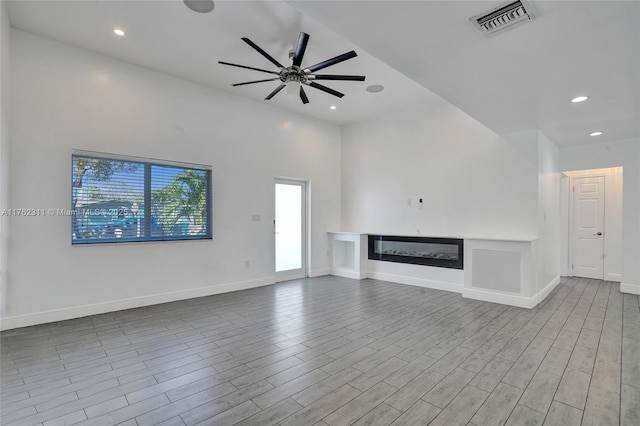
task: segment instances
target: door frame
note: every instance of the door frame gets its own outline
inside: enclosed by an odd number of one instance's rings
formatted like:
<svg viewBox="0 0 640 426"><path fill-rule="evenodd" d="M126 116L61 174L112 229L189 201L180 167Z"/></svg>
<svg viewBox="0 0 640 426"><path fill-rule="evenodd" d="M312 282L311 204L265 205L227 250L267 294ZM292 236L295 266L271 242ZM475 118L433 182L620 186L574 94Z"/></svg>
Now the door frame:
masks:
<svg viewBox="0 0 640 426"><path fill-rule="evenodd" d="M273 267L275 282L279 282L297 279L305 278L309 276L309 251L310 237L309 233L310 225L310 213L309 202L310 182L304 179L278 176L274 177L273 192L274 211L273 216L273 239L272 244L274 256L273 257ZM302 246L301 249L302 265L300 269L278 272L275 270L276 266L276 212L275 184L284 184L301 186L302 190L301 211L302 220L301 227Z"/></svg>

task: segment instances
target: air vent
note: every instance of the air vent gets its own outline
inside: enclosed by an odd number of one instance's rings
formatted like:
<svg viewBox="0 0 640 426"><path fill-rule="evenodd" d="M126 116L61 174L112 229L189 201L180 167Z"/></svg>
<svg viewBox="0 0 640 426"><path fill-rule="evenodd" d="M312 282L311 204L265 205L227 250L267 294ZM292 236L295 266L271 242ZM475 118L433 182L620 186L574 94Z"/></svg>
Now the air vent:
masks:
<svg viewBox="0 0 640 426"><path fill-rule="evenodd" d="M486 37L489 37L535 18L530 4L525 0L522 0L505 4L487 13L475 16L469 19Z"/></svg>

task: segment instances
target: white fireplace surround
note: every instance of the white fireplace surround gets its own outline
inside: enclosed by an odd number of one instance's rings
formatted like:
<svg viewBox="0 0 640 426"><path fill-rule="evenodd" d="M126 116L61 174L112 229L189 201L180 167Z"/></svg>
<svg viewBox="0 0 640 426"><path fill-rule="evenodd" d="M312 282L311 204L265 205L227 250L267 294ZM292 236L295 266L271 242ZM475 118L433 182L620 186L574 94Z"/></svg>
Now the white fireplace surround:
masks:
<svg viewBox="0 0 640 426"><path fill-rule="evenodd" d="M508 240L464 238L464 266L463 270L371 260L367 258L367 234L351 232L328 232L332 252L332 275L358 279L370 278L459 293L464 297L525 308L533 308L551 292L559 282L559 276L553 277L548 283L538 271L538 243L537 239L527 240Z"/></svg>

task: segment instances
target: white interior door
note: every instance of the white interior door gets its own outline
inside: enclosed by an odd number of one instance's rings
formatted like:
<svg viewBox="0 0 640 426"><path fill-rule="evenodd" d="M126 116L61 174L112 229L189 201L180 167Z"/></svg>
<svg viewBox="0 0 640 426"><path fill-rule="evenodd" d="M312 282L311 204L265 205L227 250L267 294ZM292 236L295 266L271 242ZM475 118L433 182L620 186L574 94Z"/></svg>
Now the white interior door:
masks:
<svg viewBox="0 0 640 426"><path fill-rule="evenodd" d="M600 177L574 178L573 197L573 224L572 228L573 276L598 279L604 279L604 221L605 177Z"/></svg>
<svg viewBox="0 0 640 426"><path fill-rule="evenodd" d="M275 220L274 224L275 234L275 271L276 281L284 281L306 277L306 183L303 181L276 179L275 186Z"/></svg>

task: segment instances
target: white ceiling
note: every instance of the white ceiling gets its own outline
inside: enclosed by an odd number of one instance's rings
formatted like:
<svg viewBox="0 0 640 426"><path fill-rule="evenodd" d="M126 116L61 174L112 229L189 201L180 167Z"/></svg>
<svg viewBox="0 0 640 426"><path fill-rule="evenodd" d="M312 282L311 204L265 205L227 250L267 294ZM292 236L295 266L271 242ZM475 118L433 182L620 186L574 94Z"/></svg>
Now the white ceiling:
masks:
<svg viewBox="0 0 640 426"><path fill-rule="evenodd" d="M269 78L268 74L218 65L218 59L271 70L274 66L239 39L247 36L282 63L302 30L312 35L302 65L311 65L355 48L360 56L321 71L326 73L367 75L367 82L325 82L331 87L346 94L342 100L311 88L306 91L312 103L302 106L298 97L281 93L268 102L340 125L378 115L388 110L423 99L435 99L439 95L500 134L538 128L560 146L565 146L640 137L640 1L532 1L537 19L486 40L467 19L504 3L498 1L216 1L215 11L200 15L188 9L181 1L12 1L7 3L11 25L16 28L260 101L278 85L274 82L231 88L231 83ZM381 83L387 89L379 94L366 93L365 86ZM128 31L124 39L116 39L110 31L117 25ZM582 104L570 104L570 99L583 93L591 98ZM598 129L605 133L596 139L587 134ZM329 105L336 105L338 110L330 111Z"/></svg>
<svg viewBox="0 0 640 426"><path fill-rule="evenodd" d="M8 8L10 22L13 27L192 81L308 115L337 124L343 124L367 118L403 104L434 95L421 86L365 52L357 46L282 1L217 1L213 13L200 14L188 9L181 0L73 1L48 1L9 1ZM281 92L268 102L263 99L278 86L279 81L231 88L234 83L277 77L274 75L217 64L218 60L277 71L276 67L240 39L246 36L282 63L287 63L289 50L295 48L301 30L311 35L302 64L309 66L355 49L359 56L321 71L325 74L351 74L368 76L365 82L326 81L322 84L346 94L342 99L312 88L305 89L311 103L303 105L298 95ZM370 84L383 84L388 89L378 94L368 93L365 89ZM113 27L122 27L127 35L119 40L112 33ZM332 105L338 106L334 112L328 108Z"/></svg>
<svg viewBox="0 0 640 426"><path fill-rule="evenodd" d="M299 9L321 21L422 85L428 88L500 134L527 129L538 128L560 146L640 137L640 1L532 1L536 19L486 40L469 22L469 18L501 5L503 1L414 1L330 2L312 1L295 3ZM571 104L569 100L582 93L591 99L581 104ZM604 131L603 137L594 138L587 135L594 130Z"/></svg>

